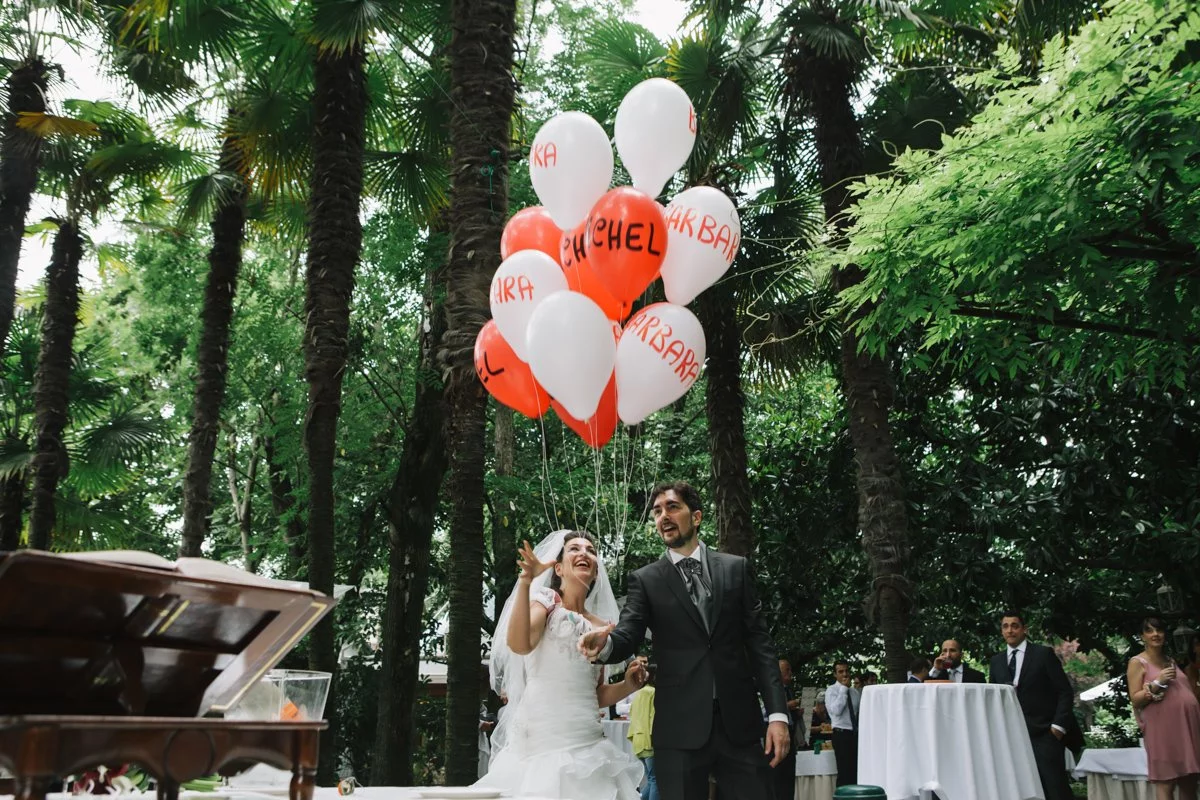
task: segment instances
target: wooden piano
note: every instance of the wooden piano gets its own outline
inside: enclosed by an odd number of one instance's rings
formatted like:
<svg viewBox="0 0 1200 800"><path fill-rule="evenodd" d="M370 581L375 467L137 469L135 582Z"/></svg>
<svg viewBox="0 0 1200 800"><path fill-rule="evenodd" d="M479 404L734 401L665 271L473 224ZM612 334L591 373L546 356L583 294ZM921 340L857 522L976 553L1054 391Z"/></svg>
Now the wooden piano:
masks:
<svg viewBox="0 0 1200 800"><path fill-rule="evenodd" d="M312 800L322 721L247 721L222 718L333 606L334 600L322 594L255 576L216 562L193 558L172 562L144 553L53 554L37 551L0 553L0 764L12 773L17 800L40 800L65 777L97 766L136 763L157 779L159 800L175 800L180 784L213 773L233 774L259 761L292 772L290 800Z"/></svg>

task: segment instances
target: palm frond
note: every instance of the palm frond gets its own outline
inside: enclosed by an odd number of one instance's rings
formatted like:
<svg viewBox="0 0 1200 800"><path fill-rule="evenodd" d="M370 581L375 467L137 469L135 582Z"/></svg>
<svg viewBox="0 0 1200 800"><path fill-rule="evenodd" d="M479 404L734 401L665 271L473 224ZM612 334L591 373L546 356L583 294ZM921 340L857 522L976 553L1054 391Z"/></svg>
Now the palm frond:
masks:
<svg viewBox="0 0 1200 800"><path fill-rule="evenodd" d="M129 468L132 464L147 459L161 443L167 429L161 417L134 408L118 405L110 408L107 413L76 434L75 463L87 463L98 469L113 467Z"/></svg>
<svg viewBox="0 0 1200 800"><path fill-rule="evenodd" d="M420 220L427 221L449 205L448 189L450 180L446 160L435 154L431 155L419 150L404 152L369 152L365 154L364 171L366 188L386 203L397 206Z"/></svg>
<svg viewBox="0 0 1200 800"><path fill-rule="evenodd" d="M17 127L43 139L49 139L56 136L67 137L97 137L101 135L99 127L93 122L85 120L55 115L42 112L24 112L18 112Z"/></svg>
<svg viewBox="0 0 1200 800"><path fill-rule="evenodd" d="M603 119L611 119L622 98L636 85L645 79L662 75L667 49L648 29L632 21L609 18L588 29L582 37L585 49L585 62L593 89L590 95L593 115Z"/></svg>
<svg viewBox="0 0 1200 800"><path fill-rule="evenodd" d="M310 41L320 49L338 53L367 44L377 32L390 30L403 24L405 3L401 0L318 0L314 3L310 26L308 30Z"/></svg>
<svg viewBox="0 0 1200 800"><path fill-rule="evenodd" d="M19 477L24 474L31 464L35 454L27 442L19 438L5 438L0 441L0 481L5 481Z"/></svg>
<svg viewBox="0 0 1200 800"><path fill-rule="evenodd" d="M180 198L178 202L178 224L182 229L195 225L198 221L210 218L217 208L228 202L240 188L242 181L241 177L225 172L212 172L189 180L179 185L177 190Z"/></svg>

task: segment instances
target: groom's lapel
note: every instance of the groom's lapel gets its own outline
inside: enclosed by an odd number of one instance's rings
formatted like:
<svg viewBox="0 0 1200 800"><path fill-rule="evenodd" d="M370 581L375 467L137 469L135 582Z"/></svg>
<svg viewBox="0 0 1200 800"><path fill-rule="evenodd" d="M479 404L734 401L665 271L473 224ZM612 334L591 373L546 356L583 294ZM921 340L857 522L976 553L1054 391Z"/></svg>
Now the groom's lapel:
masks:
<svg viewBox="0 0 1200 800"><path fill-rule="evenodd" d="M661 569L666 573L666 582L669 587L684 610L701 630L705 630L703 620L684 583L679 569L673 564L668 556L664 556L661 560Z"/></svg>

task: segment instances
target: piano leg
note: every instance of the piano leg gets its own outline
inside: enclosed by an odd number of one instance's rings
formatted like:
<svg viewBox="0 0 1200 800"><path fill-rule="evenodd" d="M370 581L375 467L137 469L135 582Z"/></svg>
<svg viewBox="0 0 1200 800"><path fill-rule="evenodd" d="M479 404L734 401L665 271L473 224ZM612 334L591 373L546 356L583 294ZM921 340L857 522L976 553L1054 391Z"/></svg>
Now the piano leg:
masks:
<svg viewBox="0 0 1200 800"><path fill-rule="evenodd" d="M313 800L316 785L315 776L317 771L313 768L295 766L289 789L289 800Z"/></svg>
<svg viewBox="0 0 1200 800"><path fill-rule="evenodd" d="M165 778L156 782L156 796L157 800L178 800L179 790L180 788L178 783L169 779Z"/></svg>

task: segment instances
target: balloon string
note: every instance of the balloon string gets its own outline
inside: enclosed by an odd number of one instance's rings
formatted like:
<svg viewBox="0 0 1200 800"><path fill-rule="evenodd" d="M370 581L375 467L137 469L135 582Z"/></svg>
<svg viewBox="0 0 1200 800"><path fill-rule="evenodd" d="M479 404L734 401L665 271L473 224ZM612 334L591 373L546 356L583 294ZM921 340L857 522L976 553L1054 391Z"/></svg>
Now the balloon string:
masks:
<svg viewBox="0 0 1200 800"><path fill-rule="evenodd" d="M547 441L544 414L538 418L541 437L540 441L541 447L541 461L540 478L541 482L543 511L547 519L547 523L557 530L561 528L553 486L549 473L549 459L547 449ZM549 492L551 507L553 511L553 517L546 505L546 500Z"/></svg>

